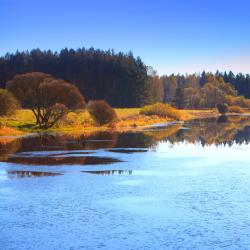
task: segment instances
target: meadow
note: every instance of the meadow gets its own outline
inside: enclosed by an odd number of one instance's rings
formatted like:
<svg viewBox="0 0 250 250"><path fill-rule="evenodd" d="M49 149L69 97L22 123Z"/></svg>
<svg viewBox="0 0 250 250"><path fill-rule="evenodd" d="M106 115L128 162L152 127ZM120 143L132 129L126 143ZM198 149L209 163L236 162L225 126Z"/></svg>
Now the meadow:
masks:
<svg viewBox="0 0 250 250"><path fill-rule="evenodd" d="M13 115L0 117L0 136L15 135L19 135L23 133L40 132L42 131L80 133L90 133L98 131L112 130L122 132L122 131L139 130L152 125L176 121L178 120L171 117L164 117L156 115L147 115L141 114L141 108L119 108L115 109L118 119L112 123L101 126L97 125L86 110L78 110L74 112L70 112L52 128L46 130L36 127L35 122L35 118L31 110L25 109L20 109ZM173 112L178 112L179 117L178 121L183 121L198 118L206 118L219 116L216 110L211 109L209 110L176 110Z"/></svg>

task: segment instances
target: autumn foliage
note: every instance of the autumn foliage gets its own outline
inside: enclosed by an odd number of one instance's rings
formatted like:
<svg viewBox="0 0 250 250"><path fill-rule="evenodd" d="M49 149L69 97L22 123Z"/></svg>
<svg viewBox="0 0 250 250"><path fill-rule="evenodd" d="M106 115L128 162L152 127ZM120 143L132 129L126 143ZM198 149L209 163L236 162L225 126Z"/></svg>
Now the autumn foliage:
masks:
<svg viewBox="0 0 250 250"><path fill-rule="evenodd" d="M19 104L17 100L12 93L11 93L4 89L0 89L0 116L4 116L11 115L16 111L19 106Z"/></svg>
<svg viewBox="0 0 250 250"><path fill-rule="evenodd" d="M85 102L83 97L75 86L60 79L55 79L50 75L39 72L33 72L15 76L14 78L7 83L7 89L14 94L14 96L22 103L22 107L31 109L36 118L36 124L41 128L50 128L63 117L67 114L69 110L74 109L81 108L85 106Z"/></svg>
<svg viewBox="0 0 250 250"><path fill-rule="evenodd" d="M94 120L97 124L102 125L107 124L113 121L117 118L117 115L114 109L105 101L101 100L96 100L98 101L89 101L88 106L87 104L87 109L89 113Z"/></svg>
<svg viewBox="0 0 250 250"><path fill-rule="evenodd" d="M181 116L180 111L174 108L169 104L157 103L154 104L145 106L146 107L143 107L140 113L146 115L153 116L151 115L156 115L162 117L166 117L171 118L176 120L180 120L181 118Z"/></svg>

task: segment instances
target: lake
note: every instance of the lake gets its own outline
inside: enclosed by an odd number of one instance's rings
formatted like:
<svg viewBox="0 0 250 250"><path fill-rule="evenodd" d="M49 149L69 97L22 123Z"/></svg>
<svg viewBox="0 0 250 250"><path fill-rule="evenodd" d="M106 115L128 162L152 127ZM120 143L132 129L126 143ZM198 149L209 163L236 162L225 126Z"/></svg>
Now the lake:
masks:
<svg viewBox="0 0 250 250"><path fill-rule="evenodd" d="M198 120L151 127L139 132L115 133L104 132L89 136L88 135L74 136L58 134L34 134L22 137L0 137L0 250L15 249L151 249L250 249L250 118L246 116L231 116L227 118Z"/></svg>

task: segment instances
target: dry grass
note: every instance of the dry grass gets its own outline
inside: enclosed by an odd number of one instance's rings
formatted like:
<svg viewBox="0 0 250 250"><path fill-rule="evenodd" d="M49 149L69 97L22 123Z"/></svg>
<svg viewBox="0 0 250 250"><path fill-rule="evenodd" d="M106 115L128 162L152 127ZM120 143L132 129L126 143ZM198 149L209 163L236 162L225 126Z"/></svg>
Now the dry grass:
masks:
<svg viewBox="0 0 250 250"><path fill-rule="evenodd" d="M142 129L147 126L160 123L165 123L170 121L177 120L174 118L178 112L178 120L188 120L196 118L201 118L214 117L219 115L215 110L182 110L172 109L175 113L172 117L166 116L165 117L156 115L147 116L147 115L140 114L141 108L127 108L121 109L115 109L118 116L118 120L107 125L101 126L96 126L94 121L86 110L79 110L75 112L71 112L59 123L53 128L49 131L59 131L67 133L76 134L92 133L98 131L112 130L121 131L125 131L138 129ZM32 111L28 110L19 110L16 114L9 117L0 117L0 123L3 124L0 130L0 136L7 135L18 135L26 132L41 131L35 127L35 120Z"/></svg>
<svg viewBox="0 0 250 250"><path fill-rule="evenodd" d="M8 127L4 127L0 129L0 136L7 136L5 135L11 136L15 136L23 134L23 132L19 130L17 130L13 128Z"/></svg>
<svg viewBox="0 0 250 250"><path fill-rule="evenodd" d="M141 109L139 108L118 108L120 109L115 109L116 112L119 118L122 119L135 116L139 115Z"/></svg>
<svg viewBox="0 0 250 250"><path fill-rule="evenodd" d="M185 121L186 120L197 119L201 119L213 117L218 117L219 115L219 114L216 109L211 109L209 110L180 110L181 116L181 120Z"/></svg>

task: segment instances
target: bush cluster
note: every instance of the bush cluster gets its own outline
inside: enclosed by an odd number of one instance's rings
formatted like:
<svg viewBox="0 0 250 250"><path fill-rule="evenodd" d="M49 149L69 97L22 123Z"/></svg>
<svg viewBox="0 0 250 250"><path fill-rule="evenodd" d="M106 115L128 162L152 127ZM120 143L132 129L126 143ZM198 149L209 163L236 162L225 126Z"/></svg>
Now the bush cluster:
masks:
<svg viewBox="0 0 250 250"><path fill-rule="evenodd" d="M238 96L234 97L234 96L227 95L225 98L225 101L228 105L233 106L239 106L243 108L250 108L250 100L245 98L242 96Z"/></svg>
<svg viewBox="0 0 250 250"><path fill-rule="evenodd" d="M228 107L228 112L235 113L244 113L244 109L239 106L235 105L231 106Z"/></svg>
<svg viewBox="0 0 250 250"><path fill-rule="evenodd" d="M144 106L140 112L141 114L146 115L153 116L151 115L156 115L162 117L168 117L176 120L180 120L181 118L181 116L180 111L174 108L169 104L157 103L154 104L145 106Z"/></svg>

